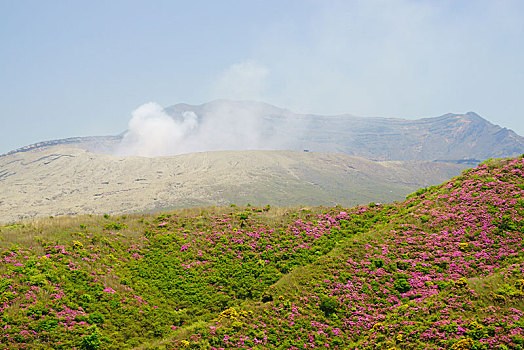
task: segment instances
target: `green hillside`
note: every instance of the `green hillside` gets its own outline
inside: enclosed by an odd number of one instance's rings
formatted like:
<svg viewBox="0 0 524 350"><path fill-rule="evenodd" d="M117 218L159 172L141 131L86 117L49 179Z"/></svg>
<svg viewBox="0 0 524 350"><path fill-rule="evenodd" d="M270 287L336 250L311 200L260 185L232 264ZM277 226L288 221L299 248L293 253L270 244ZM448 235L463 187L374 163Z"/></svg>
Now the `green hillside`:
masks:
<svg viewBox="0 0 524 350"><path fill-rule="evenodd" d="M181 210L160 215L84 216L37 219L0 228L0 349L312 349L523 349L524 342L524 158L506 160L490 160L441 185L419 190L401 203L361 206L353 208L302 208L236 207Z"/></svg>

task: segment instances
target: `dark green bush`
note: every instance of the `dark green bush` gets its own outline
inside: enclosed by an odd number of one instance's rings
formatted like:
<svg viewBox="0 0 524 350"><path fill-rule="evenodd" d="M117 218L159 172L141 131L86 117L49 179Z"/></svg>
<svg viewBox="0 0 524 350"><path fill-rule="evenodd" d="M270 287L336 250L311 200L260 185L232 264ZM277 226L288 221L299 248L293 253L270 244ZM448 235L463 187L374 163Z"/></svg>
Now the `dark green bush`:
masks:
<svg viewBox="0 0 524 350"><path fill-rule="evenodd" d="M326 316L328 316L336 312L339 305L338 301L335 298L327 296L321 296L320 301L320 309L324 312Z"/></svg>
<svg viewBox="0 0 524 350"><path fill-rule="evenodd" d="M104 315L97 311L96 311L89 315L89 323L92 324L103 324L105 320Z"/></svg>
<svg viewBox="0 0 524 350"><path fill-rule="evenodd" d="M88 350L93 350L100 349L100 348L102 344L99 333L98 335L98 332L88 335L84 335L81 339L80 347L83 349Z"/></svg>
<svg viewBox="0 0 524 350"><path fill-rule="evenodd" d="M399 278L395 280L394 284L394 288L400 293L404 293L408 292L411 288L411 286L408 281L404 278Z"/></svg>
<svg viewBox="0 0 524 350"><path fill-rule="evenodd" d="M119 230L126 229L127 227L127 225L119 222L112 222L104 225L104 229L107 230Z"/></svg>

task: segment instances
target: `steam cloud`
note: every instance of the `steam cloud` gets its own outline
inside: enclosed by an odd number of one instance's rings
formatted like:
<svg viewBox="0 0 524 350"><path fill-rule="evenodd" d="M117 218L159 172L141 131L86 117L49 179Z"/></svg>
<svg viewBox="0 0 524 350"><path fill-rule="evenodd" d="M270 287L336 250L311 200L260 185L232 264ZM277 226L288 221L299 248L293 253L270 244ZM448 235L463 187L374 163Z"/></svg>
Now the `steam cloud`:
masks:
<svg viewBox="0 0 524 350"><path fill-rule="evenodd" d="M132 113L132 117L129 122L128 129L115 153L119 155L129 156L133 155L150 157L174 155L197 152L224 150L275 149L281 149L286 146L283 142L282 131L268 135L264 134L264 118L270 111L265 110L268 106L260 103L234 102L219 100L206 105L206 109L201 116L192 111L184 111L173 116L168 115L160 105L150 102L141 106ZM282 130L289 129L281 122Z"/></svg>
<svg viewBox="0 0 524 350"><path fill-rule="evenodd" d="M128 126L128 131L125 135L116 153L120 155L134 155L150 157L176 154L178 148L181 143L192 131L196 129L198 124L197 117L193 112L185 112L183 115L183 120L178 122L166 114L161 106L155 103L150 102L141 106L132 113L132 117Z"/></svg>
<svg viewBox="0 0 524 350"><path fill-rule="evenodd" d="M174 155L187 153L222 150L277 149L290 149L289 138L285 130L291 130L295 136L301 127L290 118L292 113L280 109L276 111L269 106L262 103L250 102L235 102L224 100L217 100L206 105L203 110L197 107L198 115L193 110L179 111L168 114L160 105L150 102L141 106L132 113L127 132L115 153L119 155L133 155L150 157ZM212 88L211 95L216 98L226 97L237 100L263 100L269 73L269 69L253 60L247 60L232 65L223 71ZM278 114L278 125L274 123L267 124L267 116Z"/></svg>

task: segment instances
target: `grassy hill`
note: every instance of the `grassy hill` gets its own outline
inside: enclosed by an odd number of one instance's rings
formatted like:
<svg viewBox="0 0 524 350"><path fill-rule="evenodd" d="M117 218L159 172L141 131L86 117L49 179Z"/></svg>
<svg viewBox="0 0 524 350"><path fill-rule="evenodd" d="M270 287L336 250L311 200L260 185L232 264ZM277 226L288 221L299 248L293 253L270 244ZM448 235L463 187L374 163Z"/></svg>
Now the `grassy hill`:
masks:
<svg viewBox="0 0 524 350"><path fill-rule="evenodd" d="M39 219L1 227L0 234L0 348L155 349L310 349L523 349L524 339L524 158L506 160L490 160L441 185L419 190L401 203L359 206L352 208L306 208L236 207L187 209L159 215L81 216Z"/></svg>

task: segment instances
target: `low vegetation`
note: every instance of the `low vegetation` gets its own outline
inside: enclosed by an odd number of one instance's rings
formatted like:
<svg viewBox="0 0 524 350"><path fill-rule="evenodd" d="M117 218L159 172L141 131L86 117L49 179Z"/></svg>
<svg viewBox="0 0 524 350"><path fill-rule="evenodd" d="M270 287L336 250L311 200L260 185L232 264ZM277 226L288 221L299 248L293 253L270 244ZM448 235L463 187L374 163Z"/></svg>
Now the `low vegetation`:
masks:
<svg viewBox="0 0 524 350"><path fill-rule="evenodd" d="M454 349L523 349L524 342L524 158L507 160L490 160L441 185L417 191L401 203L368 205L351 208L294 208L254 207L202 208L152 215L58 217L22 222L0 228L0 349L132 349Z"/></svg>

